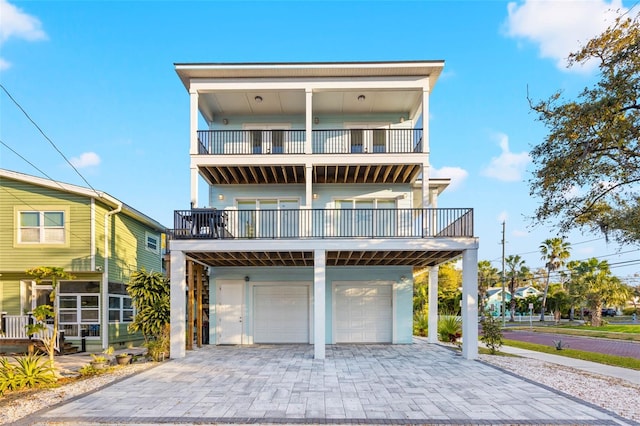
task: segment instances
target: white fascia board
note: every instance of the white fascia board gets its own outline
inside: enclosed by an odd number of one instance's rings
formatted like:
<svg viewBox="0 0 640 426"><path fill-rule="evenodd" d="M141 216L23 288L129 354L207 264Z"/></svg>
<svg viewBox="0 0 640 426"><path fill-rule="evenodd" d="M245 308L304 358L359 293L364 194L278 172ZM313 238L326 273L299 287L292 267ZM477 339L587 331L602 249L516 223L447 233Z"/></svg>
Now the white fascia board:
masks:
<svg viewBox="0 0 640 426"><path fill-rule="evenodd" d="M215 252L219 251L234 252L310 251L317 250L344 251L397 251L404 250L439 251L449 251L475 249L479 248L479 240L475 237L461 238L392 239L335 239L283 240L254 239L240 240L170 240L170 250L178 250L188 252Z"/></svg>
<svg viewBox="0 0 640 426"><path fill-rule="evenodd" d="M320 165L324 166L333 165L349 165L358 166L399 164L397 165L412 164L422 164L420 153L411 154L403 153L388 153L384 155L374 154L361 154L345 153L345 155L327 154L328 155L316 154L289 154L285 155L269 154L228 155L224 156L218 155L195 155L191 156L191 168L204 167L233 166L272 166L276 167L288 165L296 166L315 165Z"/></svg>
<svg viewBox="0 0 640 426"><path fill-rule="evenodd" d="M345 90L407 89L420 90L429 85L429 78L399 77L397 78L345 78L333 79L329 78L309 79L279 79L275 80L263 79L193 79L190 83L190 89L201 93L211 91L246 91L269 90L303 90L310 89L314 91Z"/></svg>

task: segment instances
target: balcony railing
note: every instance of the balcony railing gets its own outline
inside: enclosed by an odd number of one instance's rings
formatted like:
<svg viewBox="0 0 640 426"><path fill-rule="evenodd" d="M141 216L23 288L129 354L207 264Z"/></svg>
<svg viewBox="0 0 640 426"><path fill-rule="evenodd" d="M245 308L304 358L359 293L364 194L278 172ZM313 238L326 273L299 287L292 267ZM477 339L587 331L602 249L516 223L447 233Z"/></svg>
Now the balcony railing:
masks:
<svg viewBox="0 0 640 426"><path fill-rule="evenodd" d="M229 210L203 209L180 210L174 211L174 229L168 230L169 238L176 239L324 239L347 238L426 238L451 237L473 237L473 209L467 208L437 209L327 209Z"/></svg>
<svg viewBox="0 0 640 426"><path fill-rule="evenodd" d="M336 129L332 130L313 130L312 137L312 154L371 153L375 154L392 153L410 153L422 151L423 129ZM199 149L198 154L203 155L289 154L305 154L306 130L207 130L198 132Z"/></svg>

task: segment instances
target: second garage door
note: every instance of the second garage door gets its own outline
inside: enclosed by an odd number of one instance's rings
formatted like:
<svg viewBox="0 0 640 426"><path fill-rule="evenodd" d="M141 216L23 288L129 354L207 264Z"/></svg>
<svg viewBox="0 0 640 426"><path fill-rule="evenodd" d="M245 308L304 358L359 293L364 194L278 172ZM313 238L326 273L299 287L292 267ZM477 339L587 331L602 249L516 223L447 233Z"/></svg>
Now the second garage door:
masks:
<svg viewBox="0 0 640 426"><path fill-rule="evenodd" d="M335 339L336 343L392 343L392 285L360 285L335 285L335 314L336 324L335 328L336 334Z"/></svg>
<svg viewBox="0 0 640 426"><path fill-rule="evenodd" d="M254 343L309 343L309 287L305 285L291 285L281 286L276 285L272 286L254 286Z"/></svg>

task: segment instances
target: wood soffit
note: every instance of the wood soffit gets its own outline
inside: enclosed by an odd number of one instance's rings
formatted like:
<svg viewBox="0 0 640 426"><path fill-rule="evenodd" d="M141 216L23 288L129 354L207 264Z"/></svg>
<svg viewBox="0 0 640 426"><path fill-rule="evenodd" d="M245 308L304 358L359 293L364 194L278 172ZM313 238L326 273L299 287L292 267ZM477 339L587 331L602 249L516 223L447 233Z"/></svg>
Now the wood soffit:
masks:
<svg viewBox="0 0 640 426"><path fill-rule="evenodd" d="M463 251L455 250L446 250L442 251L327 251L326 260L326 267L341 266L408 266L421 267L434 266L453 259L461 255ZM273 252L190 252L186 253L189 258L213 267L231 267L250 266L255 267L294 266L311 267L314 263L314 255L312 251L275 251Z"/></svg>
<svg viewBox="0 0 640 426"><path fill-rule="evenodd" d="M416 164L388 165L374 165L359 164L355 165L317 165L313 167L313 183L322 184L345 183L358 183L407 184L415 181L421 170L421 166ZM200 167L200 173L210 185L238 184L300 184L305 183L305 170L304 165L244 165L242 166L218 166Z"/></svg>

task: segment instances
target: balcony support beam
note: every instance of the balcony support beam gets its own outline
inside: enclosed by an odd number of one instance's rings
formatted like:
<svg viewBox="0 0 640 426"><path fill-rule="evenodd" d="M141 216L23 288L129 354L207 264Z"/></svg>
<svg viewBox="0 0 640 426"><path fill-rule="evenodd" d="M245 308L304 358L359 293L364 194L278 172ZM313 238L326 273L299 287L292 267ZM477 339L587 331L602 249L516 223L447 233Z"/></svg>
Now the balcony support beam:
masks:
<svg viewBox="0 0 640 426"><path fill-rule="evenodd" d="M312 102L313 94L312 89L306 87L305 92L305 99L306 103L305 108L305 128L306 130L305 135L306 135L305 142L305 154L312 154L312 135L313 115L313 111Z"/></svg>
<svg viewBox="0 0 640 426"><path fill-rule="evenodd" d="M478 276L478 260L477 248L463 250L462 265L463 270L462 277L463 281L462 286L462 334L463 338L462 349L462 354L464 358L470 360L477 359L478 355L478 284L477 280Z"/></svg>
<svg viewBox="0 0 640 426"><path fill-rule="evenodd" d="M325 306L326 302L325 292L326 284L326 254L325 250L315 250L314 253L314 359L325 359L325 345L326 339L325 320L326 322L325 314L326 310Z"/></svg>
<svg viewBox="0 0 640 426"><path fill-rule="evenodd" d="M427 339L429 343L438 343L438 278L439 266L434 266L429 268L428 287L428 335Z"/></svg>
<svg viewBox="0 0 640 426"><path fill-rule="evenodd" d="M427 84L423 87L422 106L423 135L422 150L423 153L429 153L429 96L430 95L429 88L429 80L427 76Z"/></svg>
<svg viewBox="0 0 640 426"><path fill-rule="evenodd" d="M310 164L306 164L305 167L305 204L309 209L313 208L312 204L313 200L313 188L312 184L313 180L313 166Z"/></svg>
<svg viewBox="0 0 640 426"><path fill-rule="evenodd" d="M172 249L171 253L170 290L170 350L171 358L184 358L186 354L185 327L186 329L186 258L184 252L179 250Z"/></svg>

